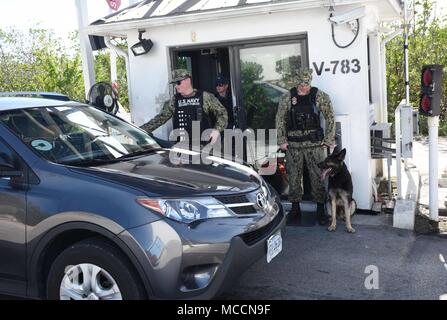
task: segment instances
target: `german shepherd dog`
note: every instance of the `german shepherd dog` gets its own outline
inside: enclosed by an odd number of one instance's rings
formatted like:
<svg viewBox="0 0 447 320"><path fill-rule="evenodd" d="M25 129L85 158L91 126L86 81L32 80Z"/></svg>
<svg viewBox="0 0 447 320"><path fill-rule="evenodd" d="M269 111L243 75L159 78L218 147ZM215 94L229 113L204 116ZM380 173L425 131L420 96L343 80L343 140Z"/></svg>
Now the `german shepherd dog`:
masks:
<svg viewBox="0 0 447 320"><path fill-rule="evenodd" d="M352 198L353 190L352 178L344 161L346 154L346 148L338 152L335 150L322 162L318 165L321 170L321 179L323 180L329 177L328 188L329 199L327 203L327 209L330 216L331 214L331 224L328 228L328 231L335 231L336 227L336 220L337 216L345 220L348 233L354 233L355 231L351 224L351 216L356 212L356 201Z"/></svg>

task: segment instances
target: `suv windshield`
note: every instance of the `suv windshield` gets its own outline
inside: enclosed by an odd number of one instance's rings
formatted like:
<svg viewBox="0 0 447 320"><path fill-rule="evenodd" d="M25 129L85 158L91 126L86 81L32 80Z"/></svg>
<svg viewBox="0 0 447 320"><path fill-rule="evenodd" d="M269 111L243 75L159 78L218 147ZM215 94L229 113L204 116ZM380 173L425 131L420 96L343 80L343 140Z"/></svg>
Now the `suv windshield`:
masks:
<svg viewBox="0 0 447 320"><path fill-rule="evenodd" d="M0 113L0 121L10 129L26 144L47 160L62 164L76 164L112 161L122 158L130 158L133 154L137 155L156 150L161 147L147 133L109 114L90 106L76 105L67 105L54 107L43 107L6 111Z"/></svg>

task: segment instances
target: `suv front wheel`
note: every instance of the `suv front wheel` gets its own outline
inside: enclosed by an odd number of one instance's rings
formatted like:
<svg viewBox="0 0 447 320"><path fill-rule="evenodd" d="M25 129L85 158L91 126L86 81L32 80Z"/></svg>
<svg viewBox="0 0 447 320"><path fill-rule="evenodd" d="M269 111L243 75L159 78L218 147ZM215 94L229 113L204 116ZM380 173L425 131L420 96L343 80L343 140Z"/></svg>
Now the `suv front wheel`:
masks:
<svg viewBox="0 0 447 320"><path fill-rule="evenodd" d="M47 280L47 298L54 300L130 300L144 299L145 295L139 280L128 261L117 249L108 243L99 239L87 239L70 246L64 250L55 260L50 269Z"/></svg>

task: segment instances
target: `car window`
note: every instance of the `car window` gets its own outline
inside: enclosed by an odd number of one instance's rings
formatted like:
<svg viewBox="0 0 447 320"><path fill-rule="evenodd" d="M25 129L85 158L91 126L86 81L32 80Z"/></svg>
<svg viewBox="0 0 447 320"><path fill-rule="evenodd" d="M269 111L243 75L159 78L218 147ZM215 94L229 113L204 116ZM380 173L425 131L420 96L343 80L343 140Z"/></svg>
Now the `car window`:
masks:
<svg viewBox="0 0 447 320"><path fill-rule="evenodd" d="M0 140L0 162L3 163L12 165L15 169L19 170L21 168L20 161L18 157L12 148L5 143L1 138Z"/></svg>
<svg viewBox="0 0 447 320"><path fill-rule="evenodd" d="M67 163L86 160L107 160L116 159L130 154L159 148L158 144L145 132L107 113L90 106L74 105L52 107L44 107L7 111L1 113L0 120L22 140L29 147L47 160L58 163Z"/></svg>

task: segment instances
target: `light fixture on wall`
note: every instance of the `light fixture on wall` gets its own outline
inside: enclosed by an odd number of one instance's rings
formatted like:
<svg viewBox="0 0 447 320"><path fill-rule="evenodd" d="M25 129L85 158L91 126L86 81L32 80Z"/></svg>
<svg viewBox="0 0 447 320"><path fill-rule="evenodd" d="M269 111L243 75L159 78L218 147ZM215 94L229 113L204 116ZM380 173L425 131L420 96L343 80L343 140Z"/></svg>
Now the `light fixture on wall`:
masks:
<svg viewBox="0 0 447 320"><path fill-rule="evenodd" d="M152 41L149 39L144 39L143 40L142 35L146 30L138 30L139 34L139 36L138 38L140 41L132 46L131 49L134 55L137 56L142 55L148 53L151 49L153 45Z"/></svg>

